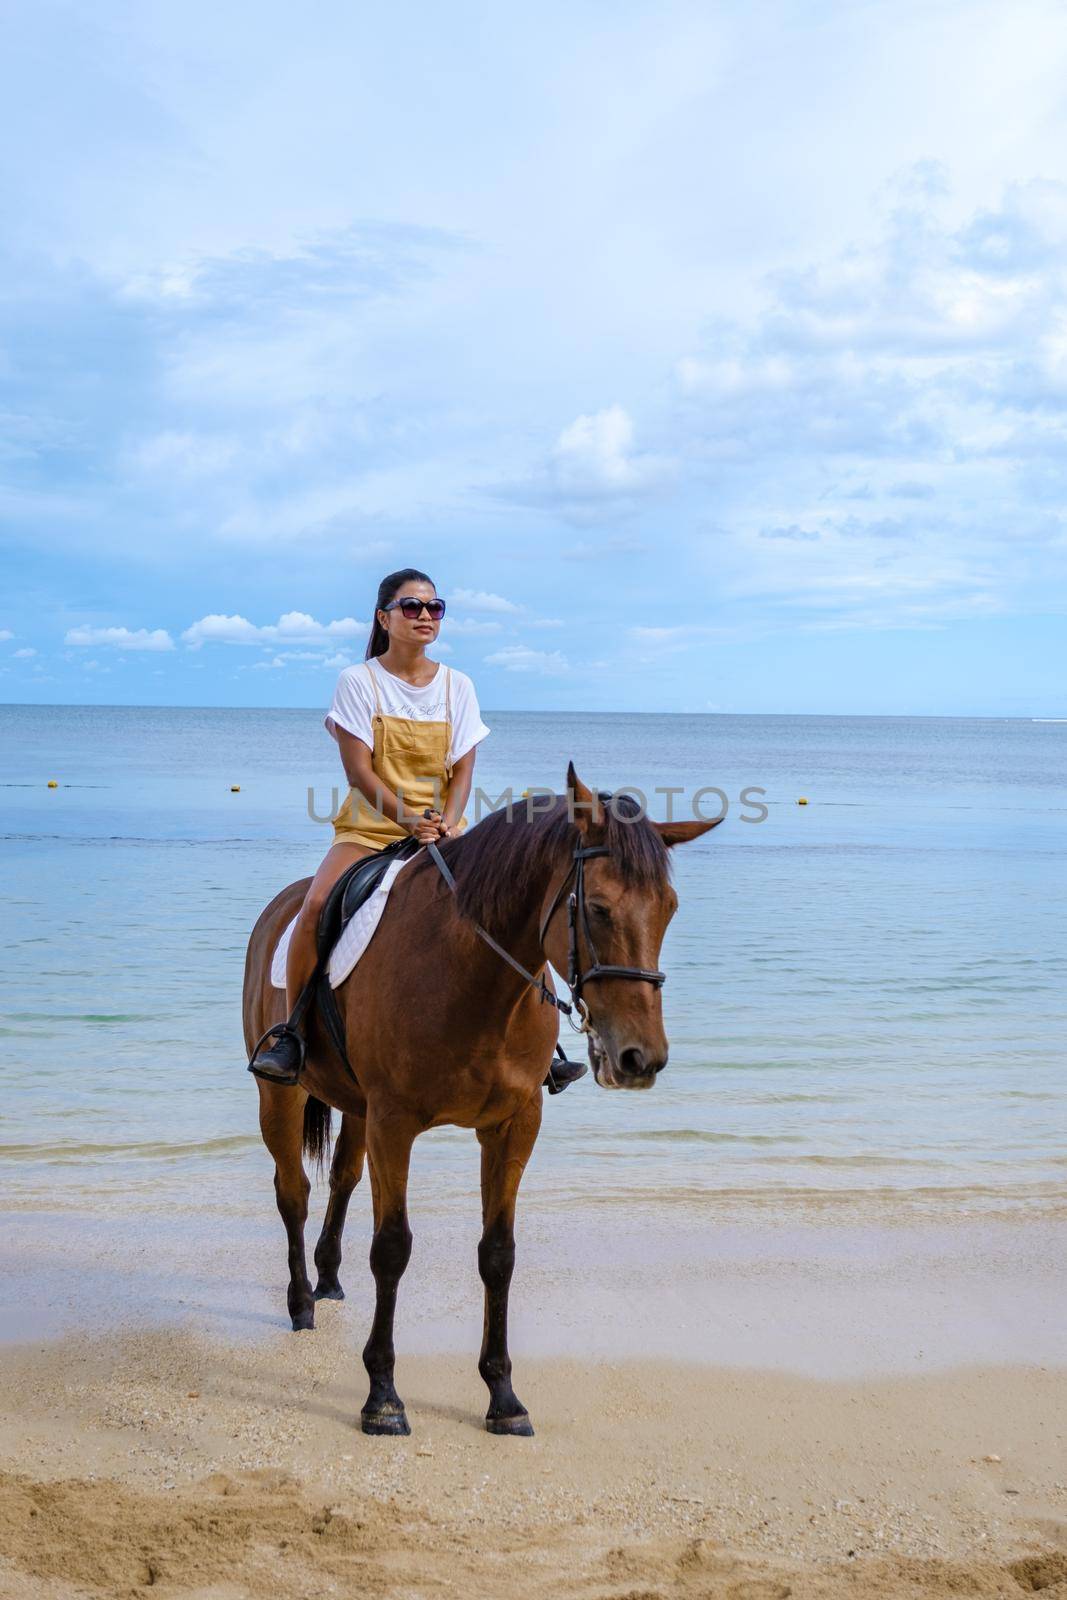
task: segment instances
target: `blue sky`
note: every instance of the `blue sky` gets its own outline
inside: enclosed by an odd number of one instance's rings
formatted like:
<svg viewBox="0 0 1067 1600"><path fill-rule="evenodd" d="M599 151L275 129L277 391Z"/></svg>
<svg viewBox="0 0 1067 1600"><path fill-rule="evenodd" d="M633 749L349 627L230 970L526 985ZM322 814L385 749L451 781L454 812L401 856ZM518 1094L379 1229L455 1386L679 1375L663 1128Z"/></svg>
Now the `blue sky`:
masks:
<svg viewBox="0 0 1067 1600"><path fill-rule="evenodd" d="M362 657L378 579L403 564L425 568L451 603L438 654L472 674L483 706L686 711L1066 715L1067 520L1067 15L1058 3L628 3L289 5L164 0L83 8L37 0L8 11L0 76L4 234L0 252L0 700L321 706L342 664Z"/></svg>

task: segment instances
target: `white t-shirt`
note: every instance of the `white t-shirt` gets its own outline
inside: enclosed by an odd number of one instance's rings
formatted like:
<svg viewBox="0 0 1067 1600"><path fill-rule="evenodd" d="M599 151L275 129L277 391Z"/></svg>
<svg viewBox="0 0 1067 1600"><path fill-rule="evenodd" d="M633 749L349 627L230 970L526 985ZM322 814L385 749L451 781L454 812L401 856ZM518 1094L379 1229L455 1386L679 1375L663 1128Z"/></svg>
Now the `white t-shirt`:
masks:
<svg viewBox="0 0 1067 1600"><path fill-rule="evenodd" d="M491 731L482 720L472 679L463 672L440 663L435 677L423 687L415 687L385 669L376 658L342 669L324 725L335 739L337 726L358 737L373 750L372 717L376 709L374 687L369 680L368 669L376 676L383 714L415 720L446 720L446 671L451 670L451 704L452 738L449 760L453 765Z"/></svg>

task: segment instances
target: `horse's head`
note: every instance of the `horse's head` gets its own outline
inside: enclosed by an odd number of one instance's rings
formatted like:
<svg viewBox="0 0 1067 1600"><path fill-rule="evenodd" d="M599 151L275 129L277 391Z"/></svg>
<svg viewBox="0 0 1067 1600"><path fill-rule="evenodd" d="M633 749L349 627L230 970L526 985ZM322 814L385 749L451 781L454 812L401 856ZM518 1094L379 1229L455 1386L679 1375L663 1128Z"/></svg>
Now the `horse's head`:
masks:
<svg viewBox="0 0 1067 1600"><path fill-rule="evenodd" d="M669 849L709 831L722 818L661 823L649 820L632 797L620 793L610 808L581 782L571 761L567 774L567 789L573 796L579 848L605 851L582 859L582 896L576 908L576 952L581 998L588 1012L589 1059L597 1083L604 1088L650 1089L667 1061L668 1043L663 1026L658 964L663 936L679 902L670 880ZM557 971L568 973L568 896L575 891L577 873L572 873L558 908L552 913L543 948ZM597 975L596 967L628 970Z"/></svg>

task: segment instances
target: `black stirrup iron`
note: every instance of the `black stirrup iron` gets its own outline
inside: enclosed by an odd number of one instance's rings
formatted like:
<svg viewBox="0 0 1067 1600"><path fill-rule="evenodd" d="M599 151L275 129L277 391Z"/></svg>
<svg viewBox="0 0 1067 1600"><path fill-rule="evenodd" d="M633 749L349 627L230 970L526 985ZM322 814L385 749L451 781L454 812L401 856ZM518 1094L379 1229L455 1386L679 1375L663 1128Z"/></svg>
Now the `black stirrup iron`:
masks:
<svg viewBox="0 0 1067 1600"><path fill-rule="evenodd" d="M248 1070L265 1081L291 1086L297 1083L304 1066L306 1051L305 1041L297 1028L286 1022L275 1025L263 1034L254 1047L249 1061ZM277 1040L282 1049L275 1047L260 1054L266 1041L273 1038ZM297 1060L292 1062L294 1052Z"/></svg>

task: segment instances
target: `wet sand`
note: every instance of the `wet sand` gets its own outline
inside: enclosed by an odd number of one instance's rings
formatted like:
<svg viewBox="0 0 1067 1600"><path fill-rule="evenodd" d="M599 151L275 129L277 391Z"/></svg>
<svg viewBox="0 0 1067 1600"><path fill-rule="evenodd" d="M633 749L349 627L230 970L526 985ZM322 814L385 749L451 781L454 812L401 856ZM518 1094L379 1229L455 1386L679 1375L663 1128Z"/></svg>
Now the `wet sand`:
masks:
<svg viewBox="0 0 1067 1600"><path fill-rule="evenodd" d="M526 1596L531 1590L598 1600L765 1600L771 1596L1067 1596L1067 1365L1063 1224L758 1218L744 1223L648 1209L631 1216L606 1208L575 1219L531 1211L521 1221L512 1346L516 1386L537 1428L534 1440L492 1439L481 1428L486 1396L475 1366L480 1323L474 1219L422 1213L398 1315L398 1382L413 1428L409 1440L366 1440L357 1427L366 1384L359 1356L371 1309L365 1226L354 1214L346 1269L347 1303L320 1305L314 1333L288 1333L277 1219L203 1222L10 1214L4 1219L5 1343L0 1361L0 1596L174 1594L207 1600L340 1594Z"/></svg>
<svg viewBox="0 0 1067 1600"><path fill-rule="evenodd" d="M511 1309L515 1359L580 1355L596 1359L652 1358L794 1371L820 1377L862 1376L964 1365L1067 1364L1067 1220L1048 1218L924 1217L870 1204L847 1215L798 1205L738 1213L650 1204L596 1204L568 1209L520 1208ZM144 1198L125 1196L114 1204L89 1196L71 1210L5 1212L0 1230L0 1279L13 1290L0 1296L0 1342L55 1337L67 1332L178 1326L227 1341L260 1342L287 1328L284 1239L268 1184L195 1210L153 1211ZM475 1353L481 1336L482 1292L475 1261L479 1222L476 1198L461 1208L434 1208L422 1191L412 1198L413 1254L397 1300L398 1350L422 1355ZM349 1297L344 1326L357 1358L372 1314L373 1286L368 1266L369 1196L362 1185L351 1207L341 1276ZM325 1198L321 1186L313 1197L309 1253Z"/></svg>

